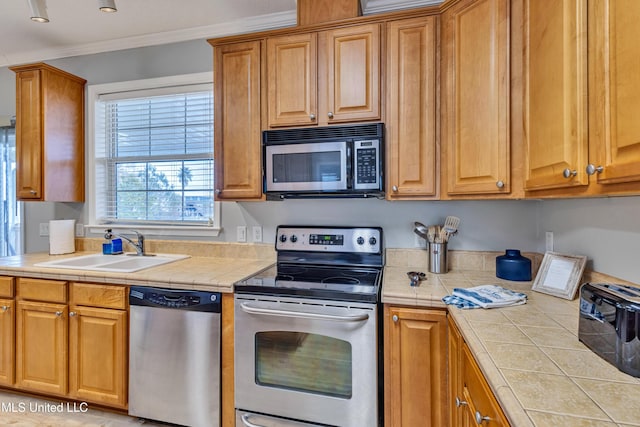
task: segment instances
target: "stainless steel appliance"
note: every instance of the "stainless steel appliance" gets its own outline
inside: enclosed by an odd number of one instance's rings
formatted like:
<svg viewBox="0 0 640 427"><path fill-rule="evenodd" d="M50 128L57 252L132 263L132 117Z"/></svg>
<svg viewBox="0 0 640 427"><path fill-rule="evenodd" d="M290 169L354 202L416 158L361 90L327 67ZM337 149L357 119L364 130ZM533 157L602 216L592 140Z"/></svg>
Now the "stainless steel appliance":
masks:
<svg viewBox="0 0 640 427"><path fill-rule="evenodd" d="M213 292L183 291L144 287L131 287L129 295L130 308L129 369L129 415L194 427L216 427L220 425L220 323L221 305L220 294Z"/></svg>
<svg viewBox="0 0 640 427"><path fill-rule="evenodd" d="M636 377L640 377L640 288L616 284L598 284L586 283L581 287L580 297L579 339L593 351L622 371Z"/></svg>
<svg viewBox="0 0 640 427"><path fill-rule="evenodd" d="M235 285L235 401L239 426L310 426L371 427L380 425L379 403L381 394L380 329L378 324L379 292L384 262L382 229L373 227L317 227L279 226L276 239L277 266Z"/></svg>
<svg viewBox="0 0 640 427"><path fill-rule="evenodd" d="M383 177L384 127L382 123L361 125L271 130L263 131L264 190L268 199L280 199L294 197L319 197L323 196L342 197L383 197Z"/></svg>

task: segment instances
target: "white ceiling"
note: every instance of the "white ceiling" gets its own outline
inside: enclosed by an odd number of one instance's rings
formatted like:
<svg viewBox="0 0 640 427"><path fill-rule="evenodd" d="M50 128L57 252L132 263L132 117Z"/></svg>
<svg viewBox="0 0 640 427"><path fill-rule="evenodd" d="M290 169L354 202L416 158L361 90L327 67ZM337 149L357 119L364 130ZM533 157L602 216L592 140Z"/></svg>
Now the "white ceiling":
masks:
<svg viewBox="0 0 640 427"><path fill-rule="evenodd" d="M24 63L131 48L244 33L296 25L296 0L116 0L118 11L114 13L99 12L97 0L47 0L49 23L42 24L31 21L28 0L0 0L0 67ZM439 4L442 0L361 0L364 14L379 13L391 10Z"/></svg>

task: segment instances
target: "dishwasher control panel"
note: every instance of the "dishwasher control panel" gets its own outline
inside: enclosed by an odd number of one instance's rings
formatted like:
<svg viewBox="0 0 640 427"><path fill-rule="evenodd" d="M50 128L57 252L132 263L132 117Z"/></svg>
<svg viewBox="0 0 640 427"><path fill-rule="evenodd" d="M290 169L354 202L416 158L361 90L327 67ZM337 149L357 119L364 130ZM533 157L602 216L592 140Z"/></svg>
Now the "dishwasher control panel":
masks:
<svg viewBox="0 0 640 427"><path fill-rule="evenodd" d="M148 287L130 287L129 298L130 305L146 306L163 308L189 310L195 311L218 312L219 314L221 308L220 293L215 292L193 291L185 291Z"/></svg>

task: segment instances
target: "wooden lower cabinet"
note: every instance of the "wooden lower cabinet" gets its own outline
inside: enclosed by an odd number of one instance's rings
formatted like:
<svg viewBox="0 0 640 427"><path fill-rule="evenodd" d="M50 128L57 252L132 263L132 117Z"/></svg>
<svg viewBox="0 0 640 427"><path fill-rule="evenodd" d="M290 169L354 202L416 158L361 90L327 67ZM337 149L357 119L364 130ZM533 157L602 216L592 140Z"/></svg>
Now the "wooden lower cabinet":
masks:
<svg viewBox="0 0 640 427"><path fill-rule="evenodd" d="M447 396L447 329L446 310L409 308L384 305L384 372L385 382L384 399L385 427L429 426L438 427L448 425Z"/></svg>
<svg viewBox="0 0 640 427"><path fill-rule="evenodd" d="M77 306L72 306L69 313L69 396L75 399L85 400L116 407L125 408L127 404L127 362L128 358L126 342L127 336L127 311Z"/></svg>
<svg viewBox="0 0 640 427"><path fill-rule="evenodd" d="M68 339L67 333L68 329L68 308L66 304L28 301L17 301L16 326L16 386L21 389L57 395L65 395L67 391Z"/></svg>
<svg viewBox="0 0 640 427"><path fill-rule="evenodd" d="M508 421L469 349L453 320L449 317L449 389L450 427L466 427L478 425L493 427L511 426Z"/></svg>
<svg viewBox="0 0 640 427"><path fill-rule="evenodd" d="M126 287L36 279L18 278L15 324L15 387L19 389L91 402L120 409L127 409L128 363L128 316L126 308ZM0 317L0 328L4 345L6 323L4 318ZM12 301L0 300L0 307ZM0 365L0 374L4 373L4 367Z"/></svg>
<svg viewBox="0 0 640 427"><path fill-rule="evenodd" d="M0 385L12 386L14 382L14 372L15 350L14 344L15 330L15 301L8 299L0 299Z"/></svg>

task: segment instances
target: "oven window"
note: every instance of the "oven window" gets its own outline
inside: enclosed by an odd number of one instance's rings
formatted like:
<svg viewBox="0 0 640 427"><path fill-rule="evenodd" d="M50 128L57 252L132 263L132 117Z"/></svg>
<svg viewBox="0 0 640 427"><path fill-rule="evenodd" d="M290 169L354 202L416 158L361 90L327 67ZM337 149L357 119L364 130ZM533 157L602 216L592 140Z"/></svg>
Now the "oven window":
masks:
<svg viewBox="0 0 640 427"><path fill-rule="evenodd" d="M279 331L257 333L255 338L256 358L256 383L263 386L269 386L349 399L352 395L352 348L349 342L322 335L306 333Z"/></svg>
<svg viewBox="0 0 640 427"><path fill-rule="evenodd" d="M327 151L324 152L290 153L273 155L273 181L279 183L310 182L338 182L342 180L341 171L341 151Z"/></svg>

